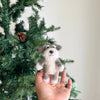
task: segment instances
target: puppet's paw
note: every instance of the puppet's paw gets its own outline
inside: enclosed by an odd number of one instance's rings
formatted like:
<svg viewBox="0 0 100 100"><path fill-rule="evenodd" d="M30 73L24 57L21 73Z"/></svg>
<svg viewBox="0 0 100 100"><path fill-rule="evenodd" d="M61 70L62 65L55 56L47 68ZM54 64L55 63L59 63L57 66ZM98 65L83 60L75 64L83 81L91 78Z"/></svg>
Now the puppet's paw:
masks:
<svg viewBox="0 0 100 100"><path fill-rule="evenodd" d="M36 68L37 70L41 70L43 67L38 63L37 62Z"/></svg>
<svg viewBox="0 0 100 100"><path fill-rule="evenodd" d="M57 80L51 80L52 85L53 84L57 84Z"/></svg>
<svg viewBox="0 0 100 100"><path fill-rule="evenodd" d="M46 78L42 79L45 81L43 82L49 83L50 79L49 81L49 78L45 79Z"/></svg>
<svg viewBox="0 0 100 100"><path fill-rule="evenodd" d="M64 69L64 65L62 65L59 69L59 70L61 73Z"/></svg>

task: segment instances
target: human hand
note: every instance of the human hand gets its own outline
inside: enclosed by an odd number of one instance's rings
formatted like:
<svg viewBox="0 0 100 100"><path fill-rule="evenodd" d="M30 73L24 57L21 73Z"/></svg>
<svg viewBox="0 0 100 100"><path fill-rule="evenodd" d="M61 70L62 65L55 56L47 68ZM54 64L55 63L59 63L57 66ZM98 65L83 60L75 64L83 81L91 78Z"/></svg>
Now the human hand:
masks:
<svg viewBox="0 0 100 100"><path fill-rule="evenodd" d="M46 83L43 81L43 71L39 72L38 72L36 76L36 81L35 86L36 84L36 89L38 97L38 100L68 100L69 98L72 85L72 82L70 78L68 81L67 88L65 88L66 76L66 72L64 71L62 72L61 81L61 82L56 84Z"/></svg>

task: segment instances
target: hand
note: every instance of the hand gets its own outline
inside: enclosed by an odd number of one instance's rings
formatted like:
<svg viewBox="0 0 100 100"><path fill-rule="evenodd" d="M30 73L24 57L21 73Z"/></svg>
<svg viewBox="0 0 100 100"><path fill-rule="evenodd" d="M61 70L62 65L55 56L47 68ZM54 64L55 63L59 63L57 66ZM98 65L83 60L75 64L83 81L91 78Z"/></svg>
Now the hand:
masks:
<svg viewBox="0 0 100 100"><path fill-rule="evenodd" d="M46 83L43 81L43 70L42 72L38 72L36 76L36 82L35 86L36 84L36 89L38 97L38 100L68 100L68 98L69 98L72 85L72 83L71 79L68 80L68 84L66 89L65 87L66 77L66 72L64 71L62 72L61 81L61 82L56 84Z"/></svg>

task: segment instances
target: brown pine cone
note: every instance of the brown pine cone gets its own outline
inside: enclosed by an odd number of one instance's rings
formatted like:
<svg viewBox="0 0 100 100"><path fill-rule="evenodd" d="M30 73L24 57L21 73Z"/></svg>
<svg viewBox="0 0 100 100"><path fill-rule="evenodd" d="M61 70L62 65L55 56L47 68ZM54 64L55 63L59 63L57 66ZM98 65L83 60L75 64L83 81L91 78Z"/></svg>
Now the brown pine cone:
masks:
<svg viewBox="0 0 100 100"><path fill-rule="evenodd" d="M0 51L0 55L2 53L1 49Z"/></svg>
<svg viewBox="0 0 100 100"><path fill-rule="evenodd" d="M26 40L26 35L22 32L20 32L16 34L18 37L18 38L21 42L25 42Z"/></svg>

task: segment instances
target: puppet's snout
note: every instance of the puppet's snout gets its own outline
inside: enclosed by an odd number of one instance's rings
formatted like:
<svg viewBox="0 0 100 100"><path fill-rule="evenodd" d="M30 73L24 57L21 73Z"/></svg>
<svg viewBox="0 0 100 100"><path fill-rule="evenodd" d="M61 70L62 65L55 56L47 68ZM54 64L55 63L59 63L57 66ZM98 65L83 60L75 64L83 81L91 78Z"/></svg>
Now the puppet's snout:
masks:
<svg viewBox="0 0 100 100"><path fill-rule="evenodd" d="M50 50L49 53L52 54L55 52L52 50Z"/></svg>

